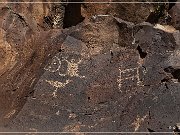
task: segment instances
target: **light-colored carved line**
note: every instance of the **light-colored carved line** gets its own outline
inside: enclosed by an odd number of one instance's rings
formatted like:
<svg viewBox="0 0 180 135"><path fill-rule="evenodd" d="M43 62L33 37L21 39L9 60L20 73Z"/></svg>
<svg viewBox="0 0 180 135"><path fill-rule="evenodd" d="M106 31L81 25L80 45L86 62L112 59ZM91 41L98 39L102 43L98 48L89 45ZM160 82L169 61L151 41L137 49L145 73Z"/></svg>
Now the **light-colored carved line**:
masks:
<svg viewBox="0 0 180 135"><path fill-rule="evenodd" d="M143 123L145 119L146 119L148 115L146 115L143 117L141 118L138 114L136 120L131 124L135 126L134 128L134 132L136 132L140 127L142 123L142 121Z"/></svg>
<svg viewBox="0 0 180 135"><path fill-rule="evenodd" d="M78 67L79 69L78 64L79 64L83 61L81 60L79 60L76 64L73 59L70 61L69 61L66 59L62 60L65 61L66 61L68 65L66 73L64 74L59 73L60 76L64 76L69 75L70 77L74 77L85 78L85 76L80 76L78 73Z"/></svg>
<svg viewBox="0 0 180 135"><path fill-rule="evenodd" d="M52 64L55 64L53 63L51 63L51 65L47 66L47 69L45 66L44 68L46 71L53 72L53 73L59 71L59 70L61 66L61 60L56 56L55 56L52 61L52 62L56 59L58 62L58 68L56 70L52 71L50 70Z"/></svg>
<svg viewBox="0 0 180 135"><path fill-rule="evenodd" d="M132 76L130 77L124 78L121 80L127 80L131 79L133 80L138 77L136 76Z"/></svg>
<svg viewBox="0 0 180 135"><path fill-rule="evenodd" d="M120 91L121 92L122 92L121 88L122 84L121 73L121 69L119 67L119 72L120 70L119 75L117 81L118 83L118 87Z"/></svg>
<svg viewBox="0 0 180 135"><path fill-rule="evenodd" d="M13 110L7 114L4 118L9 118L15 114L16 112L16 110Z"/></svg>
<svg viewBox="0 0 180 135"><path fill-rule="evenodd" d="M137 85L140 86L142 82L140 81L139 72L139 67L137 70Z"/></svg>
<svg viewBox="0 0 180 135"><path fill-rule="evenodd" d="M134 71L138 68L128 68L130 69L121 70L121 72L125 73L129 71Z"/></svg>
<svg viewBox="0 0 180 135"><path fill-rule="evenodd" d="M118 84L118 88L121 89L122 83L122 81L130 79L135 80L133 79L137 78L137 85L140 86L142 86L140 84L141 82L139 76L139 67L135 68L131 68L124 70L122 70L119 68L120 73L119 71L119 77L118 75L119 78L117 80ZM126 73L130 71L135 71L136 69L136 75L133 75L129 77L123 78L122 77L122 73ZM131 75L130 73L129 75Z"/></svg>
<svg viewBox="0 0 180 135"><path fill-rule="evenodd" d="M57 81L44 80L52 86L56 88L55 89L52 94L53 96L53 97L57 98L57 92L58 88L64 88L67 84L71 82L71 80L66 80L66 82L64 83Z"/></svg>
<svg viewBox="0 0 180 135"><path fill-rule="evenodd" d="M141 59L139 55L139 60L137 62L138 66L137 75L138 80L137 83L138 86L144 86L142 81L140 79L140 75L139 71L141 66L142 66L141 61Z"/></svg>

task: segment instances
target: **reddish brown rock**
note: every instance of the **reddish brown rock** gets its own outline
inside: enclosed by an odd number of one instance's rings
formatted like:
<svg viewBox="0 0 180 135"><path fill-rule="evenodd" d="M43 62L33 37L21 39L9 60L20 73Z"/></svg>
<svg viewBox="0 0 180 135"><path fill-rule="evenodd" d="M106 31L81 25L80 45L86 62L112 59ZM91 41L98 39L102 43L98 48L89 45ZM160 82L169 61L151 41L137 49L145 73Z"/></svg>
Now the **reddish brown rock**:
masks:
<svg viewBox="0 0 180 135"><path fill-rule="evenodd" d="M101 4L91 3L87 3L82 5L83 11L83 16L90 18L93 16L102 15L111 15L122 19L126 21L137 23L143 22L146 21L146 20L151 13L152 12L155 10L155 6L152 4L147 4L139 3L141 4L133 3L108 3L110 4L105 3ZM115 1L110 0L106 2L117 2ZM93 0L86 0L86 2L90 2ZM98 0L98 2L103 2L103 0ZM128 2L128 0L124 0L124 2ZM138 0L134 0L136 1Z"/></svg>
<svg viewBox="0 0 180 135"><path fill-rule="evenodd" d="M74 9L72 4L65 6L65 13L59 11L60 5L54 5L59 10L52 10L52 5L39 3L39 5L27 4L4 4L1 6L0 19L1 26L0 45L0 121L2 131L45 131L49 132L58 131L74 132L85 131L109 132L126 131L130 132L141 131L172 131L171 127L179 121L179 77L179 31L166 29L160 25L153 26L151 23L137 23L144 22L149 15L150 11L146 4L105 4L105 6L93 4L85 4L82 7L82 14L86 17L85 21L79 24L82 20L80 5L77 4ZM65 30L57 29L63 23ZM66 11L74 12L72 16ZM66 28L75 25L76 27Z"/></svg>
<svg viewBox="0 0 180 135"><path fill-rule="evenodd" d="M42 68L49 57L60 49L62 43L66 36L62 32L61 30L51 30L46 32L38 26L41 22L46 12L44 8L43 9L43 4L38 4L35 6L28 4L8 4L2 6L0 10L1 10L0 21L0 29L1 33L0 38L0 50L1 54L0 65L0 93L1 91L0 100L0 116L1 122L5 122L9 118L14 116L24 104L28 95L31 93L35 82L37 81L41 73L40 69ZM31 7L30 11L28 9Z"/></svg>

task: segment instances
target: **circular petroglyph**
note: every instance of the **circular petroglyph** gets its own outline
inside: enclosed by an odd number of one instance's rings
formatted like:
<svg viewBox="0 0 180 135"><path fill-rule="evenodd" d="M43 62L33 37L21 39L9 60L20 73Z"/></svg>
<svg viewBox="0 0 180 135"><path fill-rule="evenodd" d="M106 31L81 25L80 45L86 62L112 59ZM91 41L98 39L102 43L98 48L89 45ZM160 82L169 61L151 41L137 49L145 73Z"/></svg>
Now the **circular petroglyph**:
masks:
<svg viewBox="0 0 180 135"><path fill-rule="evenodd" d="M82 78L86 77L84 76L79 75L79 65L82 61L82 59L81 59L77 56L72 57L71 55L66 57L60 56L55 56L53 59L44 69L50 72L59 72L57 73L61 76L76 77Z"/></svg>
<svg viewBox="0 0 180 135"><path fill-rule="evenodd" d="M52 60L44 69L50 72L57 72L61 66L61 62L59 58L56 56L52 59Z"/></svg>

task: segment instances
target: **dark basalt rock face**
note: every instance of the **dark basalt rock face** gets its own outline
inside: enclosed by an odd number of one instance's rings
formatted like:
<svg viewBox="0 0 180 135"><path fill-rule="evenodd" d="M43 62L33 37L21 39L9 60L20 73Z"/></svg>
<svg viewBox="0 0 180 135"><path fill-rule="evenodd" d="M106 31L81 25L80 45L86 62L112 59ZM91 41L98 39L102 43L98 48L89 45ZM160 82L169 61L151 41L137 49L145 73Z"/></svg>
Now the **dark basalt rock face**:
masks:
<svg viewBox="0 0 180 135"><path fill-rule="evenodd" d="M86 11L82 11L86 19L82 22L83 18L80 14L75 20L70 23L61 22L64 26L69 27L63 30L53 26L51 12L51 5L38 4L38 6L26 4L27 7L32 7L30 11L24 9L20 10L24 5L19 6L19 9L2 5L0 16L1 27L0 44L0 84L0 121L1 126L0 131L53 132L117 132L121 131L128 132L166 132L173 131L173 126L180 122L179 111L180 68L179 59L180 34L178 30L160 25L155 26L147 22L139 23L146 20L146 13L135 21L122 18L124 17L110 15L89 17L88 11L92 5L86 7ZM27 14L30 12L42 15L42 17ZM74 10L79 10L79 5ZM66 14L66 20L70 19ZM48 17L52 20L47 22ZM61 14L62 19L65 16ZM46 25L43 24L46 20Z"/></svg>

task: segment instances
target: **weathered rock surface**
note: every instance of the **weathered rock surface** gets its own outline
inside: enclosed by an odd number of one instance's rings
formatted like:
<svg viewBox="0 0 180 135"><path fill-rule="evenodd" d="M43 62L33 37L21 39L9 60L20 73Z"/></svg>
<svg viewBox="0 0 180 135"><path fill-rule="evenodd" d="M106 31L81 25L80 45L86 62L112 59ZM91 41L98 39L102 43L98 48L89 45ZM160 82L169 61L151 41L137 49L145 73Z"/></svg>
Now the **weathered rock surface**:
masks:
<svg viewBox="0 0 180 135"><path fill-rule="evenodd" d="M143 4L131 3L117 3L105 4L107 3L102 4L90 3L84 3L82 7L84 10L83 15L89 18L93 17L91 16L102 15L111 15L122 19L128 21L136 23L139 23L145 21L151 13L152 12L155 10L155 6L152 4L147 4L141 3ZM108 0L108 2L118 2L118 0ZM92 0L85 0L85 2L90 2L94 0ZM103 2L103 0L98 0L98 2ZM129 0L124 0L122 1L126 2ZM133 0L134 2L138 0Z"/></svg>
<svg viewBox="0 0 180 135"><path fill-rule="evenodd" d="M28 98L27 102L21 111L8 127L10 127L19 131L81 131L120 131L148 131L147 128L157 131L170 131L168 127L173 126L180 118L176 115L179 111L178 107L179 83L174 80L179 78L174 78L167 70L170 66L175 67L172 63L174 53L179 47L172 33L167 33L161 30L155 29L149 24L141 24L136 26L131 23L130 24L108 17L96 18L104 20L99 22L91 22L87 24L83 24L68 36L62 46L61 50L45 68L44 73L35 87L35 92L33 96ZM119 46L118 41L119 35L118 31L124 30L128 31L127 34L131 35L134 29L134 35L125 47ZM101 33L91 32L92 28L101 29ZM91 34L90 39L87 38L86 33ZM105 35L110 38L104 38ZM93 39L94 35L98 37ZM108 31L111 27L111 32Z"/></svg>
<svg viewBox="0 0 180 135"><path fill-rule="evenodd" d="M32 18L31 10L27 10L28 8L26 4L14 4L10 5L7 5L1 8L0 15L0 29L1 33L0 38L0 50L1 54L0 63L0 93L1 91L0 98L0 119L4 119L0 123L4 122L10 117L16 114L21 107L23 106L26 99L29 94L32 93L32 88L34 87L34 83L39 77L41 73L40 69L44 67L45 62L54 54L59 50L62 43L66 36L61 30L53 30L45 31L41 28L38 27L38 22L36 16ZM37 11L37 14L41 14L40 11ZM15 6L19 6L19 8Z"/></svg>
<svg viewBox="0 0 180 135"><path fill-rule="evenodd" d="M169 12L172 18L172 22L171 20L173 26L177 29L180 30L180 24L179 19L180 21L180 5L178 2L176 5L175 3L175 7L174 5L171 10ZM179 0L177 1L180 2Z"/></svg>
<svg viewBox="0 0 180 135"><path fill-rule="evenodd" d="M134 19L139 15L131 16L130 11L118 16L114 15L90 17L96 13L101 14L105 14L104 9L95 12L91 8L98 5L84 5L88 7L82 11L86 19L78 25L64 30L58 29L54 29L53 23L45 27L44 22L44 16L50 16L51 11L48 5L40 4L38 6L32 5L31 11L33 15L21 4L19 9L3 5L0 14L1 31L0 40L0 75L0 121L1 126L0 131L65 132L115 132L122 131L135 132L139 131L150 132L157 131L155 132L173 131L172 127L180 122L179 111L180 95L180 66L179 59L180 35L179 31L171 27L167 27L160 25L155 26L149 23L142 23L150 13L144 6L139 5L145 13L136 20ZM79 17L66 26L71 26L76 24L83 18L79 13ZM79 4L75 10L79 10ZM130 19L126 19L128 14ZM43 16L37 16L38 13ZM59 16L63 17L64 13ZM130 6L138 6L134 4ZM93 11L91 15L89 11Z"/></svg>

